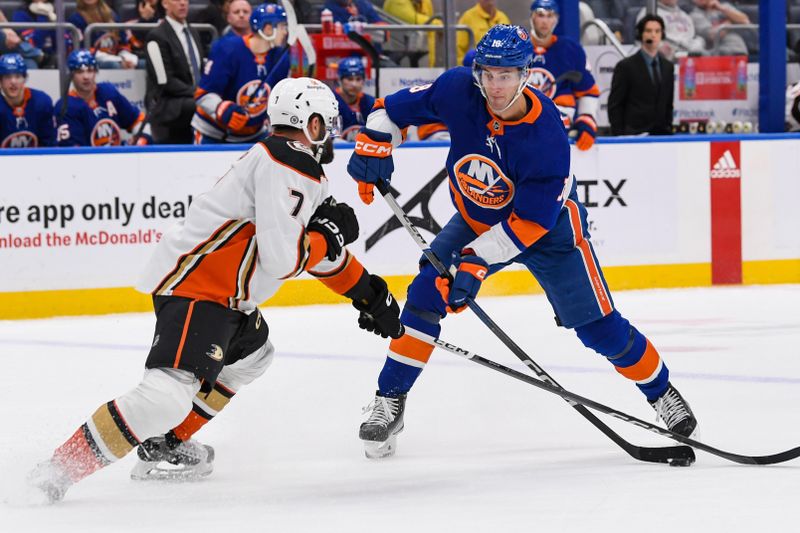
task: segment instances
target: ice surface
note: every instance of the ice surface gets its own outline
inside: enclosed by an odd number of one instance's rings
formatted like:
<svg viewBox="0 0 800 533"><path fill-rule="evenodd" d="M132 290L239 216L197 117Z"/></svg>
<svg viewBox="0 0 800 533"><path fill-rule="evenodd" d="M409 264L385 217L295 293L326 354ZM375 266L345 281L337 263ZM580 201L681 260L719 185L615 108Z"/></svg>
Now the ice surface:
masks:
<svg viewBox="0 0 800 533"><path fill-rule="evenodd" d="M410 395L397 457L379 462L365 459L357 435L362 409L372 398L386 343L357 330L350 306L264 309L277 352L275 363L262 378L243 391L198 437L216 448L216 472L196 484L154 484L129 481L133 454L73 487L59 505L46 507L27 505L24 477L101 404L137 385L155 321L149 314L0 323L0 357L3 373L0 413L0 531L117 532L206 530L302 532L553 531L600 532L797 531L800 461L772 467L739 466L701 452L691 469L648 464L632 460L559 398L438 350ZM618 308L652 340L672 370L672 380L698 414L704 442L735 452L766 454L800 445L800 285L621 292L614 295ZM600 357L584 349L571 332L556 327L544 297L482 298L484 309L566 388L648 420L655 416L641 394ZM441 338L523 371L522 365L467 311L447 320ZM615 429L637 444L665 445L667 440L604 416Z"/></svg>

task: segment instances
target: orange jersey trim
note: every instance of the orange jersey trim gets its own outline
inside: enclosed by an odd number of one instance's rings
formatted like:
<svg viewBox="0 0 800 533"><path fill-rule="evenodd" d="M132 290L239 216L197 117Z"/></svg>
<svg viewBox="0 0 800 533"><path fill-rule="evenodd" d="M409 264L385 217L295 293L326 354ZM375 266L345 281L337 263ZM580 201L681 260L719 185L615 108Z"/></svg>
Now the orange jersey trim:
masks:
<svg viewBox="0 0 800 533"><path fill-rule="evenodd" d="M307 270L317 265L325 256L327 252L327 242L323 235L316 231L308 231L309 245L308 259L304 268Z"/></svg>
<svg viewBox="0 0 800 533"><path fill-rule="evenodd" d="M420 140L423 140L429 137L435 133L442 131L447 131L447 127L442 123L431 123L417 126L417 133Z"/></svg>
<svg viewBox="0 0 800 533"><path fill-rule="evenodd" d="M492 111L487 102L485 105L487 111L492 118L486 125L492 136L504 134L504 127L518 125L524 123L528 123L532 124L540 117L542 110L542 105L539 99L527 85L523 90L522 94L531 102L531 107L528 111L525 116L515 121L506 121L497 117Z"/></svg>
<svg viewBox="0 0 800 533"><path fill-rule="evenodd" d="M584 91L574 91L574 97L579 98L586 96L592 96L599 97L600 93L599 87L596 84Z"/></svg>
<svg viewBox="0 0 800 533"><path fill-rule="evenodd" d="M508 226L514 234L526 248L530 246L547 233L546 229L537 223L532 221L522 219L513 211L508 220Z"/></svg>
<svg viewBox="0 0 800 533"><path fill-rule="evenodd" d="M258 144L274 162L282 166L291 170L296 173L301 175L317 183L321 182L321 178L316 178L300 171L294 167L287 165L274 157L269 150L263 143L259 142Z"/></svg>
<svg viewBox="0 0 800 533"><path fill-rule="evenodd" d="M344 295L348 291L354 287L364 273L364 267L356 258L348 253L348 257L346 258L344 267L334 274L329 276L319 278L324 285L337 294Z"/></svg>
<svg viewBox="0 0 800 533"><path fill-rule="evenodd" d="M569 107L576 107L576 101L573 95L569 94L563 94L556 97L553 101L556 105L560 106Z"/></svg>
<svg viewBox="0 0 800 533"><path fill-rule="evenodd" d="M457 209L464 219L465 221L476 234L481 235L490 229L489 225L483 223L473 219L467 212L464 203L463 198L450 180L449 183Z"/></svg>
<svg viewBox="0 0 800 533"><path fill-rule="evenodd" d="M192 300L189 305L183 328L182 334L176 354L175 360L172 368L179 368L180 361L188 332L190 322L196 300Z"/></svg>

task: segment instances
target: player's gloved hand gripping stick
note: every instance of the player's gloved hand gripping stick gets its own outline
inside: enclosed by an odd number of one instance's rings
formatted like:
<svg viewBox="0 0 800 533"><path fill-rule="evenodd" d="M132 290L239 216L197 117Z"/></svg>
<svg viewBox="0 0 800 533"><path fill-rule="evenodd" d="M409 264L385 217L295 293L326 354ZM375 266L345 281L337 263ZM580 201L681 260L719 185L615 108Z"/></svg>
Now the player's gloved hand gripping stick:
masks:
<svg viewBox="0 0 800 533"><path fill-rule="evenodd" d="M467 298L467 305L478 317L503 343L542 380L539 380L441 340L426 336L420 339L457 355L522 381L563 398L596 427L635 459L648 462L661 462L676 466L690 466L695 460L695 453L691 446L736 463L754 465L778 464L800 457L800 446L770 455L751 456L732 453L716 448L647 422L564 389L501 330L474 300ZM594 409L652 432L687 444L683 446L659 447L642 447L629 443L587 409ZM386 181L378 180L376 186L395 215L443 278L452 278L450 274L413 225L396 201Z"/></svg>

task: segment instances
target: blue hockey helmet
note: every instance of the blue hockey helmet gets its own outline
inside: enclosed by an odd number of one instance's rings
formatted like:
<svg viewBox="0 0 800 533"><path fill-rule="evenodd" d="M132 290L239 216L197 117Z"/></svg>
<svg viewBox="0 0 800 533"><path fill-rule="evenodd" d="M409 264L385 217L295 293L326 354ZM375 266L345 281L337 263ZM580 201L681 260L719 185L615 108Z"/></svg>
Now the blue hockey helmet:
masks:
<svg viewBox="0 0 800 533"><path fill-rule="evenodd" d="M530 65L533 57L533 47L528 31L519 26L499 24L492 27L477 44L475 51L474 66L503 67L515 67L526 70Z"/></svg>
<svg viewBox="0 0 800 533"><path fill-rule="evenodd" d="M475 59L476 51L475 49L470 49L470 50L466 52L462 61L462 65L466 67L472 67L473 64Z"/></svg>
<svg viewBox="0 0 800 533"><path fill-rule="evenodd" d="M24 60L20 54L12 53L0 56L0 76L3 76L13 74L19 74L23 76L27 76L27 66L24 61Z"/></svg>
<svg viewBox="0 0 800 533"><path fill-rule="evenodd" d="M338 65L337 74L338 78L345 78L353 76L358 76L365 77L365 67L360 57L348 57L341 60Z"/></svg>
<svg viewBox="0 0 800 533"><path fill-rule="evenodd" d="M269 41L274 40L276 35L273 30L272 35L268 36L263 33L264 25L271 24L274 29L280 23L287 23L287 16L283 7L279 5L275 4L264 3L259 5L254 8L250 17L250 25L253 32L258 34L265 39Z"/></svg>
<svg viewBox="0 0 800 533"><path fill-rule="evenodd" d="M559 8L558 3L554 0L534 0L531 4L530 8L531 12L539 10L552 11L558 16L559 14Z"/></svg>
<svg viewBox="0 0 800 533"><path fill-rule="evenodd" d="M67 61L68 68L70 72L87 69L97 70L97 63L93 54L89 50L82 49L74 51L69 54Z"/></svg>
<svg viewBox="0 0 800 533"><path fill-rule="evenodd" d="M506 68L519 68L519 79L516 93L507 105L502 109L491 109L496 113L501 113L510 107L522 93L529 75L529 70L533 57L533 46L528 32L520 26L510 25L496 25L490 29L478 43L476 47L474 61L472 67L473 77L482 94L486 99L486 92L483 86L482 73L485 67Z"/></svg>

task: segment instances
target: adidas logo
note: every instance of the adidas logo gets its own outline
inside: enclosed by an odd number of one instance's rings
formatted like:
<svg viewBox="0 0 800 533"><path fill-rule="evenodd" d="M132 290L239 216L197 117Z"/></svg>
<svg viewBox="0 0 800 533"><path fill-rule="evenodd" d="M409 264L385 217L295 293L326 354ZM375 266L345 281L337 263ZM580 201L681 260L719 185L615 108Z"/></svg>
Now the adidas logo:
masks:
<svg viewBox="0 0 800 533"><path fill-rule="evenodd" d="M738 167L734 159L730 150L726 150L716 163L714 165L710 172L710 178L741 178L741 171Z"/></svg>

